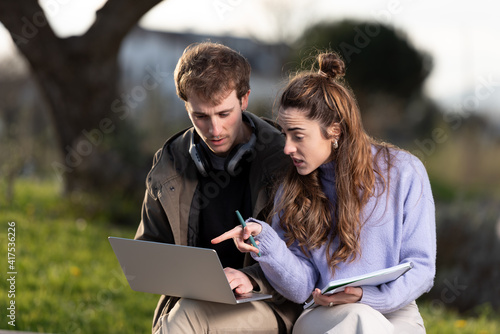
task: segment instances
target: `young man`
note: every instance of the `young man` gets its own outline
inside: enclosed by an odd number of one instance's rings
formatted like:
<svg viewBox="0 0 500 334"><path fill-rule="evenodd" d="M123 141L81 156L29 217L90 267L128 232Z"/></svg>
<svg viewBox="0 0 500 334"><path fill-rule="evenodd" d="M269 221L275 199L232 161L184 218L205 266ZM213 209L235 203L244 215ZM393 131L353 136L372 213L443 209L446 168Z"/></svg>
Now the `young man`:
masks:
<svg viewBox="0 0 500 334"><path fill-rule="evenodd" d="M160 298L153 320L153 333L202 333L222 331L226 333L235 332L290 333L292 325L301 310L301 306L286 300L275 292L266 280L260 267L238 251L231 240L214 246L210 241L223 232L239 224L235 211L239 210L243 217L258 217L264 220L269 211L272 183L277 174L287 168L289 161L283 153L283 139L278 130L270 123L246 111L250 90L249 82L251 69L247 60L234 50L219 44L206 42L189 46L179 60L174 74L178 97L185 101L185 107L194 126L171 137L155 155L152 168L145 183L147 187L142 210L142 219L135 237L137 239L216 249L232 288L239 292L254 290L271 293L276 297L269 301L261 301L236 305L228 305L164 296Z"/></svg>

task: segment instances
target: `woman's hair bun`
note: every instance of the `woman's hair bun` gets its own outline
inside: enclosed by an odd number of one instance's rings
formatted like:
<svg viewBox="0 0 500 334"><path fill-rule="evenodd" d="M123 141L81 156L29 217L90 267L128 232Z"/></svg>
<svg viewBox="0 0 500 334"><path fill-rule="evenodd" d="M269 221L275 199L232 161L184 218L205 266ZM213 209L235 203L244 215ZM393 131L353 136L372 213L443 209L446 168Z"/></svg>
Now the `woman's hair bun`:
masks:
<svg viewBox="0 0 500 334"><path fill-rule="evenodd" d="M327 53L323 53L319 54L317 58L319 66L319 74L324 76L333 80L341 78L345 75L345 65L343 61L338 54L332 52Z"/></svg>

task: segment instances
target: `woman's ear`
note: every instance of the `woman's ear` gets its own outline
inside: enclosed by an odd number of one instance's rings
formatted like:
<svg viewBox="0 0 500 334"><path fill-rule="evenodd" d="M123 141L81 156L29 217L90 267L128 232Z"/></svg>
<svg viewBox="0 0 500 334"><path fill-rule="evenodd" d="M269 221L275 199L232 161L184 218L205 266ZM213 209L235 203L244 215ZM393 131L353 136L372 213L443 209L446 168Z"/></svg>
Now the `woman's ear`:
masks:
<svg viewBox="0 0 500 334"><path fill-rule="evenodd" d="M340 124L336 122L337 123L333 123L328 129L328 133L332 140L338 140L341 134L341 129Z"/></svg>

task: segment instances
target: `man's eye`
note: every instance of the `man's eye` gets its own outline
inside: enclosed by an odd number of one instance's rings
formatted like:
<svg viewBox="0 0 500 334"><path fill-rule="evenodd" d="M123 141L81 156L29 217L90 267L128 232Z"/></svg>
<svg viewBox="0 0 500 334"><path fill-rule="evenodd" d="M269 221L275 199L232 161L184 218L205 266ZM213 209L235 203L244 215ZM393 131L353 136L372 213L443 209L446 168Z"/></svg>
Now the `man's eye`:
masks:
<svg viewBox="0 0 500 334"><path fill-rule="evenodd" d="M219 116L223 118L229 116L229 113L220 113Z"/></svg>

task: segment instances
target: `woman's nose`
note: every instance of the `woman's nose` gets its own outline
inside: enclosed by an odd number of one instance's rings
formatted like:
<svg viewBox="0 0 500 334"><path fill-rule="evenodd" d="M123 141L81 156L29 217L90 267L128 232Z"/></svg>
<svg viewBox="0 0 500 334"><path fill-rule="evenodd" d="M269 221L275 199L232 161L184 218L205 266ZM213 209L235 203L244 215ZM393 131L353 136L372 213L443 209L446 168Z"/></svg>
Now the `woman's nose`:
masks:
<svg viewBox="0 0 500 334"><path fill-rule="evenodd" d="M287 139L285 143L284 149L284 153L288 155L295 152L296 150L295 146L293 145L291 141Z"/></svg>

